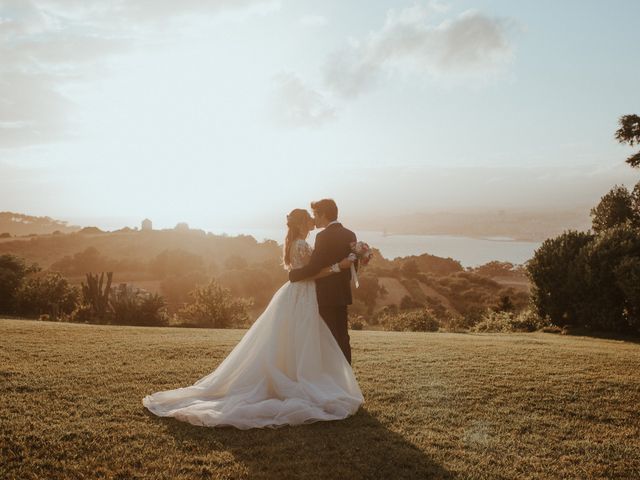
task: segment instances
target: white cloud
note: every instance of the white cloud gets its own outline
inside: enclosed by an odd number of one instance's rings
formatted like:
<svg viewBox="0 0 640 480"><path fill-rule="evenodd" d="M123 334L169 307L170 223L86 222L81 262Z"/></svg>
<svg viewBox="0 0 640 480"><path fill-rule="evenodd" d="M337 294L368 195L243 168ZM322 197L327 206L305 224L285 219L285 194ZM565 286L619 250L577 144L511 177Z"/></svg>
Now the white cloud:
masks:
<svg viewBox="0 0 640 480"><path fill-rule="evenodd" d="M430 21L433 16L444 11L444 7L437 3L424 7L417 5L400 10L390 10L382 29L371 33L363 40L353 40L348 47L332 55L325 66L325 83L335 92L345 97L354 97L374 85L379 75L386 70L409 69L433 76L446 76L454 78L482 78L499 72L512 60L513 52L508 36L512 21L490 17L476 11L467 11L454 18L437 23Z"/></svg>
<svg viewBox="0 0 640 480"><path fill-rule="evenodd" d="M282 73L275 77L276 86L272 106L275 119L281 126L298 127L302 126L313 127L318 126L335 117L336 111L322 94L309 87L297 76L291 73Z"/></svg>

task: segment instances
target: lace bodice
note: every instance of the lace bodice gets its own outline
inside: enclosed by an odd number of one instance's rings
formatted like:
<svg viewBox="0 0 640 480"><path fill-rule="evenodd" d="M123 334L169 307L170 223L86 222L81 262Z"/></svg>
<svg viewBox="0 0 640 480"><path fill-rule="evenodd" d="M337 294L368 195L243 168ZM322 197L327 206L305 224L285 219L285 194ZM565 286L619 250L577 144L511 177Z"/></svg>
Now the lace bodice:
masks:
<svg viewBox="0 0 640 480"><path fill-rule="evenodd" d="M291 269L295 269L300 268L304 266L308 263L312 253L313 249L305 240L301 239L296 239L291 246L290 259Z"/></svg>

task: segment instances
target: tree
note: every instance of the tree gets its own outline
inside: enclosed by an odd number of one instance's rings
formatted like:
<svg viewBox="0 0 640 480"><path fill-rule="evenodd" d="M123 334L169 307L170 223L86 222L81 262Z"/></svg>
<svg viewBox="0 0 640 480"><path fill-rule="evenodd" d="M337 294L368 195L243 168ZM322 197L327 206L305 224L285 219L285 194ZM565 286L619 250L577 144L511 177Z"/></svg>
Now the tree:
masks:
<svg viewBox="0 0 640 480"><path fill-rule="evenodd" d="M633 147L635 145L640 144L640 116L636 115L625 115L619 118L619 122L620 128L615 133L615 137L621 144L628 144ZM639 152L627 158L626 162L633 167L640 167L640 152Z"/></svg>
<svg viewBox="0 0 640 480"><path fill-rule="evenodd" d="M531 299L537 314L543 318L548 316L555 325L579 325L580 321L577 311L582 300L585 281L579 260L582 249L594 240L594 235L587 232L581 232L569 230L555 238L545 240L541 246L534 252L534 256L527 264L527 274L532 283Z"/></svg>
<svg viewBox="0 0 640 480"><path fill-rule="evenodd" d="M637 200L632 195L625 186L621 186L615 185L607 194L602 197L598 205L591 209L592 223L593 230L597 233L629 221L636 222L640 220L640 212L634 209L634 204ZM633 195L637 195L639 187L637 185Z"/></svg>
<svg viewBox="0 0 640 480"><path fill-rule="evenodd" d="M79 289L70 285L67 280L58 273L52 273L50 272L43 275L37 275L30 277L23 281L16 293L16 301L18 312L25 315L37 315L45 313L57 318L60 314L64 313L68 314L72 312L78 302L80 295Z"/></svg>
<svg viewBox="0 0 640 480"><path fill-rule="evenodd" d="M502 295L500 298L498 303L494 310L497 312L511 312L515 310L515 306L510 296L508 295Z"/></svg>
<svg viewBox="0 0 640 480"><path fill-rule="evenodd" d="M233 298L229 289L225 288L212 279L207 285L196 287L190 294L192 302L180 310L180 315L192 321L199 326L204 326L214 328L227 328L232 326L245 324L248 320L248 310L252 305L252 301L241 298Z"/></svg>
<svg viewBox="0 0 640 480"><path fill-rule="evenodd" d="M625 299L624 310L624 314L629 325L637 331L640 331L640 255L633 257L626 257L619 263L615 270L616 283L623 293Z"/></svg>
<svg viewBox="0 0 640 480"><path fill-rule="evenodd" d="M127 284L120 284L118 287L114 288L109 302L113 312L113 323L123 325L154 326L164 326L168 324L168 318L166 314L166 302L162 296L145 291Z"/></svg>
<svg viewBox="0 0 640 480"><path fill-rule="evenodd" d="M637 218L639 225L640 223L640 182L637 182L631 194L632 208L636 214L636 220Z"/></svg>
<svg viewBox="0 0 640 480"><path fill-rule="evenodd" d="M576 300L576 312L582 325L594 329L606 331L628 332L633 329L637 321L633 317L637 308L637 297L638 287L633 283L633 279L638 277L637 261L640 257L640 231L629 224L622 224L607 230L600 234L582 250L580 258L575 262L580 270L582 282L581 296Z"/></svg>
<svg viewBox="0 0 640 480"><path fill-rule="evenodd" d="M0 313L16 313L15 297L16 293L24 279L27 275L38 271L39 267L35 264L28 266L22 258L11 254L0 255Z"/></svg>

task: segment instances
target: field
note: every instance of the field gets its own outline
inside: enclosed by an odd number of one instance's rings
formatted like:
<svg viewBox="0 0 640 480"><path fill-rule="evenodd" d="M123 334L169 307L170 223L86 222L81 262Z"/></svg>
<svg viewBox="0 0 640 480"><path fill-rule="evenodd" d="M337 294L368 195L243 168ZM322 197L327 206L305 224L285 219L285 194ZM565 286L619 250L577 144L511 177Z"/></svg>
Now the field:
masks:
<svg viewBox="0 0 640 480"><path fill-rule="evenodd" d="M352 332L354 368L367 402L357 415L346 420L275 429L241 431L200 427L152 415L140 403L147 393L188 385L216 367L242 336L244 331L102 326L6 319L0 321L0 479L140 478L192 479L197 478L325 478L330 479L519 478L640 478L640 345L630 342L544 334L480 334Z"/></svg>

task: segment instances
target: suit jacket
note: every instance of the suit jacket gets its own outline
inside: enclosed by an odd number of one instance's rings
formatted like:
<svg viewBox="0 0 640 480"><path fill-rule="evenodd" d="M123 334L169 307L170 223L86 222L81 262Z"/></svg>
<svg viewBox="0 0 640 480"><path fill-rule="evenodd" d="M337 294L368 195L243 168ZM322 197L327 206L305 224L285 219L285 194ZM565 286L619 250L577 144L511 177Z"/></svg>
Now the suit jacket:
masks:
<svg viewBox="0 0 640 480"><path fill-rule="evenodd" d="M293 282L300 281L318 274L322 269L339 262L351 253L351 243L356 241L356 235L338 222L327 227L316 235L315 246L309 262L306 266L289 271L289 280ZM351 283L351 270L347 269L322 278L315 279L318 306L340 306L352 304Z"/></svg>

